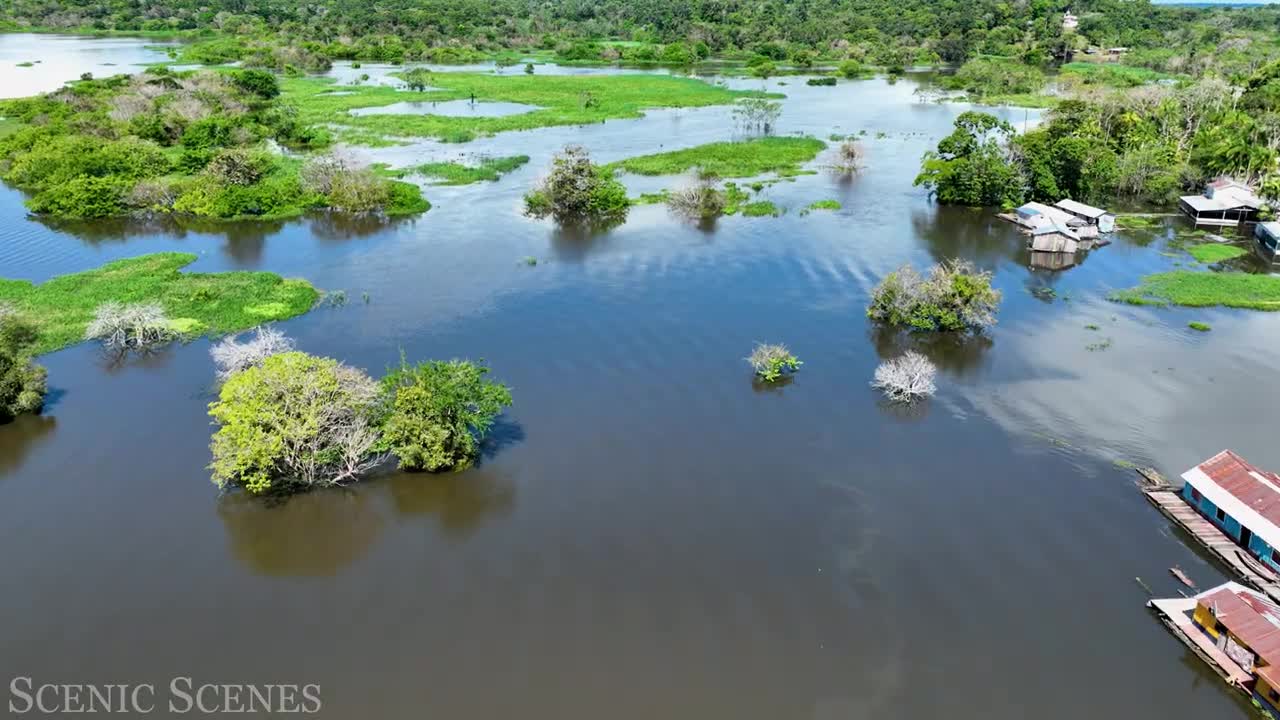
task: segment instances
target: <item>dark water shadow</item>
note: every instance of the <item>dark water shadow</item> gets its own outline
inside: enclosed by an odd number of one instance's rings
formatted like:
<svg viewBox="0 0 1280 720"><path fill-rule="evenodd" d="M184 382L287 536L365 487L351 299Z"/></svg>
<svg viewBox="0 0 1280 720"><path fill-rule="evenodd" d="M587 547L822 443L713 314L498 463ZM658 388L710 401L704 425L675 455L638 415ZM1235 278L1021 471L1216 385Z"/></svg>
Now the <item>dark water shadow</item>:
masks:
<svg viewBox="0 0 1280 720"><path fill-rule="evenodd" d="M995 345L993 339L985 334L945 332L915 332L873 324L868 331L868 337L881 361L898 357L908 351L914 350L928 357L939 369L957 377L971 376L985 367L989 361L988 351Z"/></svg>
<svg viewBox="0 0 1280 720"><path fill-rule="evenodd" d="M170 342L163 345L127 349L98 346L94 354L96 365L111 376L125 370L134 368L152 370L168 367L173 361L177 342Z"/></svg>
<svg viewBox="0 0 1280 720"><path fill-rule="evenodd" d="M592 224L558 225L550 232L551 249L556 259L569 262L582 262L591 254L607 247L611 230L621 224L619 221L605 224Z"/></svg>
<svg viewBox="0 0 1280 720"><path fill-rule="evenodd" d="M500 453L525 441L527 436L522 424L499 415L480 444L480 457L477 462L477 466L483 465L486 460L490 460Z"/></svg>
<svg viewBox="0 0 1280 720"><path fill-rule="evenodd" d="M19 469L32 451L51 438L57 424L56 418L48 415L22 415L9 422L0 424L0 478Z"/></svg>
<svg viewBox="0 0 1280 720"><path fill-rule="evenodd" d="M894 401L880 394L876 404L878 409L883 416L893 421L901 423L915 423L923 421L927 416L932 402L927 398L908 403Z"/></svg>
<svg viewBox="0 0 1280 720"><path fill-rule="evenodd" d="M1026 266L1028 253L1025 238L1012 224L995 217L995 209L936 205L929 209L914 210L911 214L911 221L914 231L925 242L925 248L936 262L960 258L966 259L983 269L992 270L1002 261L1013 261Z"/></svg>
<svg viewBox="0 0 1280 720"><path fill-rule="evenodd" d="M254 573L276 577L330 577L367 554L383 530L386 520L371 492L359 487L327 489L284 497L258 497L240 492L223 494L218 500L217 515L224 525L232 555Z"/></svg>
<svg viewBox="0 0 1280 720"><path fill-rule="evenodd" d="M388 492L395 513L402 518L434 517L437 527L444 536L454 539L464 538L487 522L510 513L515 506L516 492L514 485L508 479L476 469L455 473L396 473L378 484Z"/></svg>
<svg viewBox="0 0 1280 720"><path fill-rule="evenodd" d="M777 379L772 381L766 380L753 373L751 376L751 386L754 393L761 394L774 394L781 395L787 387L791 386L795 381L795 374L790 374L782 375Z"/></svg>
<svg viewBox="0 0 1280 720"><path fill-rule="evenodd" d="M316 212L307 216L309 228L316 238L331 244L343 243L352 240L366 237L390 230L415 225L418 216L391 218L375 214L358 214L323 212Z"/></svg>

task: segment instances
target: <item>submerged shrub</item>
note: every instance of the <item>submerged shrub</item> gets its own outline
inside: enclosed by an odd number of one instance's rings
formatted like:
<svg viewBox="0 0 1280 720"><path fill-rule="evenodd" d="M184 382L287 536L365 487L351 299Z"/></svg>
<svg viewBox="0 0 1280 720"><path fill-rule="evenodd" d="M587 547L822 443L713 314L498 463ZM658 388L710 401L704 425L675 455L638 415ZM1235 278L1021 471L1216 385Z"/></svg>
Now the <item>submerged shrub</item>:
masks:
<svg viewBox="0 0 1280 720"><path fill-rule="evenodd" d="M706 220L718 217L724 213L727 203L725 194L716 187L714 178L709 176L700 176L693 185L671 192L666 199L666 205L671 211L684 218L694 220Z"/></svg>
<svg viewBox="0 0 1280 720"><path fill-rule="evenodd" d="M554 158L551 172L534 190L525 196L526 214L540 218L550 216L562 224L615 222L625 219L629 206L625 187L607 171L595 165L584 148L577 146L568 146Z"/></svg>
<svg viewBox="0 0 1280 720"><path fill-rule="evenodd" d="M39 411L43 405L46 388L46 370L32 361L30 351L37 335L33 326L21 319L12 308L0 305L0 422L6 422L21 414Z"/></svg>
<svg viewBox="0 0 1280 720"><path fill-rule="evenodd" d="M221 488L240 487L253 494L340 484L354 479L381 461L373 449L378 436L370 420L378 393L377 383L361 371L332 360L294 351L272 356L231 376L221 389L218 400L210 405L209 414L220 427L211 440L213 482Z"/></svg>
<svg viewBox="0 0 1280 720"><path fill-rule="evenodd" d="M760 98L746 98L738 101L733 108L732 114L736 124L741 131L767 134L771 133L781 114L782 108L780 103Z"/></svg>
<svg viewBox="0 0 1280 720"><path fill-rule="evenodd" d="M900 357L884 361L875 370L872 386L883 391L891 401L908 403L933 395L937 389L934 383L937 368L921 353L909 351Z"/></svg>
<svg viewBox="0 0 1280 720"><path fill-rule="evenodd" d="M494 419L512 400L509 388L485 378L489 368L467 361L453 360L428 362L410 366L404 363L382 380L384 412L381 447L396 456L402 469L435 471L468 467L478 456L480 442L491 427Z"/></svg>
<svg viewBox="0 0 1280 720"><path fill-rule="evenodd" d="M267 358L294 350L294 341L270 326L262 326L255 329L254 336L242 342L238 336L229 336L210 347L210 354L217 368L218 380L225 381L235 374L251 367L260 366Z"/></svg>
<svg viewBox="0 0 1280 720"><path fill-rule="evenodd" d="M84 336L86 340L101 340L107 348L120 350L141 349L165 343L175 339L178 334L163 308L157 303L124 304L116 302L107 302L96 308L94 319L87 326Z"/></svg>
<svg viewBox="0 0 1280 720"><path fill-rule="evenodd" d="M909 264L887 275L873 291L867 314L873 321L925 331L980 331L996 322L995 313L1001 297L1001 293L991 287L991 272L977 270L969 261L953 260L933 266L927 278L921 277Z"/></svg>
<svg viewBox="0 0 1280 720"><path fill-rule="evenodd" d="M854 140L844 140L837 149L834 161L830 167L838 175L848 177L861 172L864 153L862 145Z"/></svg>
<svg viewBox="0 0 1280 720"><path fill-rule="evenodd" d="M789 350L785 345L758 343L747 360L758 377L768 382L772 382L797 371L802 363Z"/></svg>
<svg viewBox="0 0 1280 720"><path fill-rule="evenodd" d="M111 177L99 177L81 176L35 194L26 204L32 213L79 219L94 219L122 215L126 210L125 200L130 188L127 181Z"/></svg>

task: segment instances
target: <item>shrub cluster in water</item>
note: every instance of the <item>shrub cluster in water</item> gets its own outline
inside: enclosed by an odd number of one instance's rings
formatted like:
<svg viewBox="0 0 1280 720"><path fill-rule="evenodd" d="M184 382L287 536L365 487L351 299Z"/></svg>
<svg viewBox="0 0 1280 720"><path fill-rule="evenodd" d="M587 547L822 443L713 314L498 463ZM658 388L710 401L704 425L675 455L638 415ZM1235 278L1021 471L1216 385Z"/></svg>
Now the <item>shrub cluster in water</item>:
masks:
<svg viewBox="0 0 1280 720"><path fill-rule="evenodd" d="M924 331L980 331L996 322L995 313L1001 297L1000 291L991 288L991 272L977 270L969 261L953 260L931 267L928 277L923 277L908 264L886 276L874 290L867 312L869 318L877 322Z"/></svg>
<svg viewBox="0 0 1280 720"><path fill-rule="evenodd" d="M512 404L509 389L485 378L488 368L465 361L429 362L411 366L404 363L379 383L360 370L333 360L291 350L292 344L276 334L263 334L243 345L231 338L215 347L213 353L225 383L209 412L219 427L212 440L214 482L221 488L239 487L255 494L303 489L351 482L392 454L402 469L435 471L467 467L479 454L481 441L502 409Z"/></svg>
<svg viewBox="0 0 1280 720"><path fill-rule="evenodd" d="M625 187L613 177L612 173L594 164L585 149L579 146L568 146L554 158L551 171L534 190L524 196L526 213L536 218L551 217L561 224L613 224L625 219L629 206Z"/></svg>
<svg viewBox="0 0 1280 720"><path fill-rule="evenodd" d="M0 422L7 422L20 414L40 411L43 404L46 387L46 370L31 361L31 350L36 338L35 328L19 318L15 311L6 306L0 306Z"/></svg>
<svg viewBox="0 0 1280 720"><path fill-rule="evenodd" d="M2 179L32 194L28 205L33 212L61 217L96 218L139 213L175 212L215 218L293 216L310 207L329 207L341 211L401 214L425 211L426 204L416 186L380 178L349 163L339 163L329 184L310 183L300 161L272 152L270 142L299 149L315 149L329 143L326 131L298 123L294 107L279 102L280 87L274 74L260 70L174 72L155 67L143 74L82 81L42 96L0 102L0 115L20 120L24 126L0 140L0 159L7 162Z"/></svg>

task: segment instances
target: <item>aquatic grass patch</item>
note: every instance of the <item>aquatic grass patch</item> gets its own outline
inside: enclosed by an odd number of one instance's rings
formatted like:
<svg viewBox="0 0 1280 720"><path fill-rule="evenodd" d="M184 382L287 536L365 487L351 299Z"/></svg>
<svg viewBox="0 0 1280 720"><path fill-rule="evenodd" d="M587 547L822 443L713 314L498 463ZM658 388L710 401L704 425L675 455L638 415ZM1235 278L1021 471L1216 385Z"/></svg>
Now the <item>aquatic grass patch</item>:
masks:
<svg viewBox="0 0 1280 720"><path fill-rule="evenodd" d="M1192 307L1222 306L1234 308L1274 311L1280 310L1280 277L1239 272L1206 272L1182 270L1146 275L1137 287L1112 293L1110 300L1136 305L1176 305Z"/></svg>
<svg viewBox="0 0 1280 720"><path fill-rule="evenodd" d="M1193 256L1198 262L1209 264L1220 262L1247 254L1246 250L1237 246L1217 243L1203 243L1188 247L1187 252Z"/></svg>
<svg viewBox="0 0 1280 720"><path fill-rule="evenodd" d="M1187 324L1189 328L1198 332L1207 332L1212 330L1211 325L1210 324L1198 321L1192 321Z"/></svg>
<svg viewBox="0 0 1280 720"><path fill-rule="evenodd" d="M842 206L839 201L829 199L816 201L805 208L806 211L822 210L833 211L841 210Z"/></svg>
<svg viewBox="0 0 1280 720"><path fill-rule="evenodd" d="M444 162L428 163L416 166L413 170L419 174L438 179L442 185L463 185L486 181L497 181L502 175L526 164L530 158L526 155L481 159L479 163L472 165L455 162Z"/></svg>
<svg viewBox="0 0 1280 720"><path fill-rule="evenodd" d="M823 141L809 137L763 137L739 142L717 142L685 149L630 158L610 164L606 168L644 175L675 175L697 168L701 173L728 178L753 177L767 172L800 173L802 164L812 160L827 146Z"/></svg>
<svg viewBox="0 0 1280 720"><path fill-rule="evenodd" d="M429 82L431 92L409 91L381 85L340 86L328 78L300 77L282 79L283 96L298 107L301 122L330 125L393 137L430 137L458 143L483 135L553 126L599 123L609 119L642 117L646 109L727 105L740 98L771 96L764 92L731 90L695 79L661 75L557 76L545 75L496 75L472 73L432 73ZM353 117L349 111L416 101L433 102L461 99L522 103L542 108L533 112L497 117L453 117L427 114L417 115L367 114Z"/></svg>
<svg viewBox="0 0 1280 720"><path fill-rule="evenodd" d="M7 304L34 326L38 335L32 349L38 355L82 342L86 328L100 306L109 303L157 303L169 318L189 336L238 332L270 321L281 320L307 312L320 295L306 280L283 278L275 273L242 271L215 273L188 273L181 270L197 260L196 254L167 252L114 261L96 269L55 277L39 284L21 280L0 279L0 303Z"/></svg>
<svg viewBox="0 0 1280 720"><path fill-rule="evenodd" d="M781 214L779 208L771 201L763 200L742 204L739 208L742 215L746 217L762 217L769 216L776 217Z"/></svg>
<svg viewBox="0 0 1280 720"><path fill-rule="evenodd" d="M1165 79L1173 79L1177 76L1142 67L1111 63L1070 62L1061 66L1060 73L1063 77L1078 77L1084 84L1098 84L1116 87L1135 87Z"/></svg>

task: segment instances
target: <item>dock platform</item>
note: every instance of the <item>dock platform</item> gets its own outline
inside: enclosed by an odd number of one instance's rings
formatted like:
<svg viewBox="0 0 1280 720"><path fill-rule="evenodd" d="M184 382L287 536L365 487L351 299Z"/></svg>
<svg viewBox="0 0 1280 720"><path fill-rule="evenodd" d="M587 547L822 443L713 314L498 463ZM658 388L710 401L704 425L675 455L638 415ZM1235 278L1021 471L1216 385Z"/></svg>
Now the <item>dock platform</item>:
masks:
<svg viewBox="0 0 1280 720"><path fill-rule="evenodd" d="M1280 602L1280 577L1255 560L1239 545L1185 502L1182 497L1167 486L1143 488L1144 494L1163 514L1193 537L1205 550L1209 551L1248 585L1264 593L1275 601Z"/></svg>
<svg viewBox="0 0 1280 720"><path fill-rule="evenodd" d="M1188 598L1154 599L1148 602L1148 606L1154 609L1161 620L1171 632L1217 672L1229 685L1249 693L1248 683L1253 680L1251 674L1243 669L1212 642L1209 637L1195 627L1190 616L1196 605L1196 600Z"/></svg>

